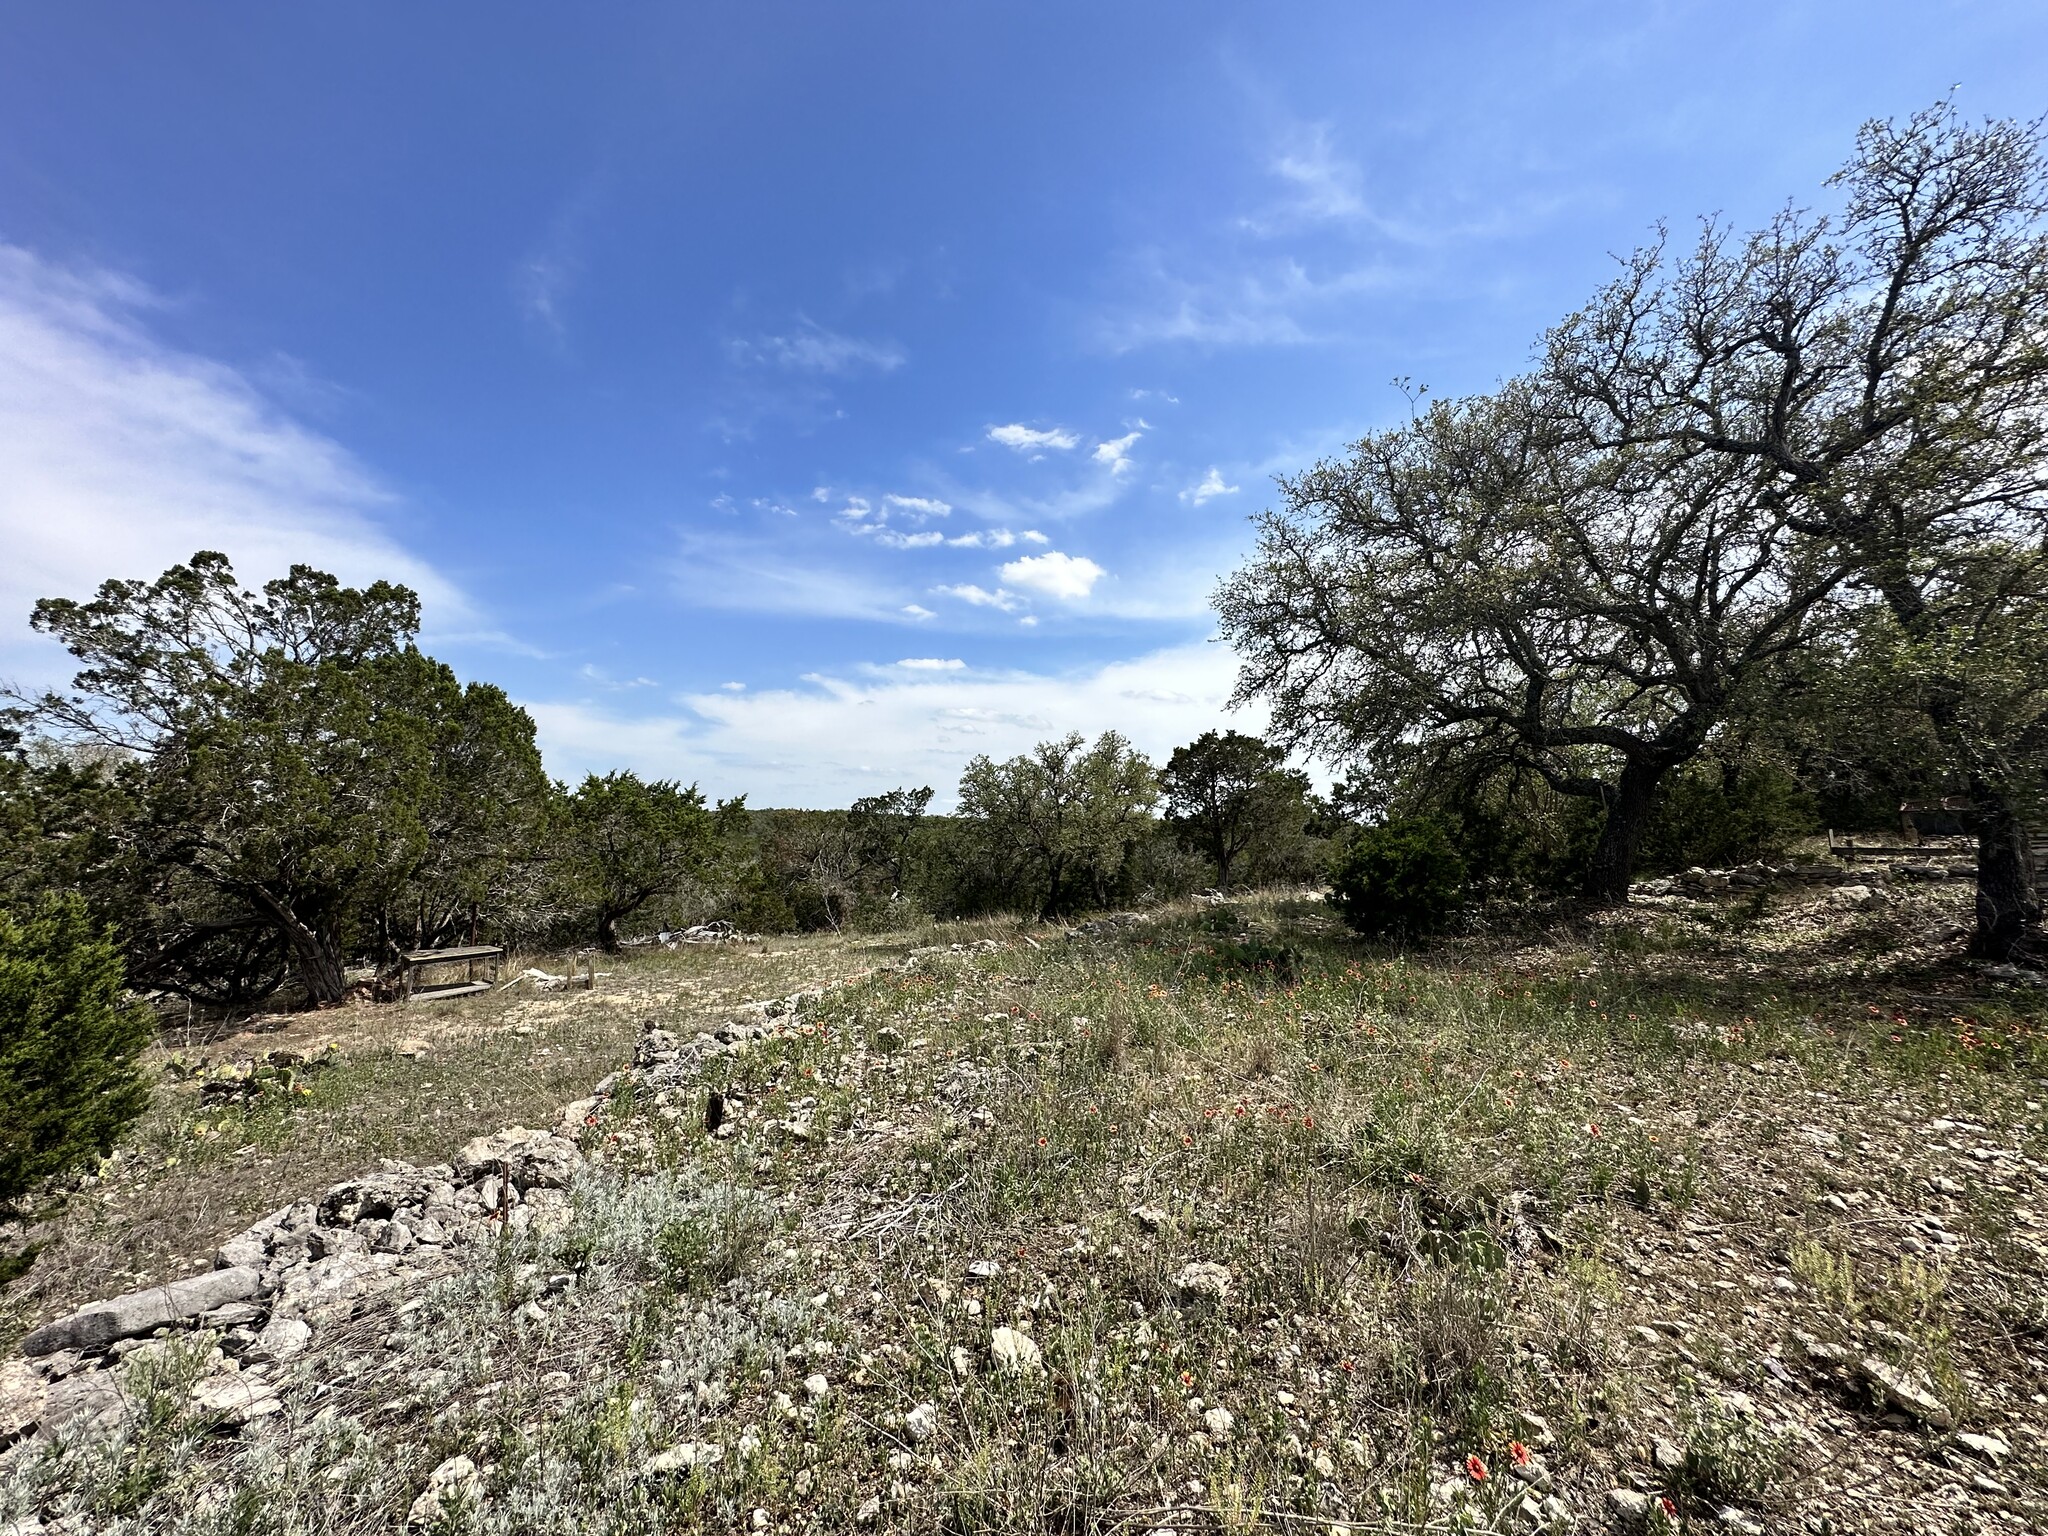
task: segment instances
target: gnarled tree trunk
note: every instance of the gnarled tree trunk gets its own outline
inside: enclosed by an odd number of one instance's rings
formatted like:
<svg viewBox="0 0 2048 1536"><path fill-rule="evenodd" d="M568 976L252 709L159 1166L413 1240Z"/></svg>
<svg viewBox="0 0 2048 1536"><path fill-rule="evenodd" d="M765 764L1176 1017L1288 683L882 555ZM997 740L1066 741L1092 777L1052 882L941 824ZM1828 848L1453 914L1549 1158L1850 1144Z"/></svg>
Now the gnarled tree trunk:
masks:
<svg viewBox="0 0 2048 1536"><path fill-rule="evenodd" d="M1582 895L1594 906L1625 905L1636 859L1654 806L1656 790L1667 768L1660 763L1640 757L1627 760L1618 782L1606 801L1606 818L1585 878Z"/></svg>
<svg viewBox="0 0 2048 1536"><path fill-rule="evenodd" d="M341 1002L347 991L339 934L325 924L308 922L272 893L258 887L249 892L258 906L268 915L282 937L290 955L294 971L311 1001L320 1006Z"/></svg>
<svg viewBox="0 0 2048 1536"><path fill-rule="evenodd" d="M1973 957L1996 961L2008 961L2018 952L2030 926L2041 921L2042 907L2034 888L2034 871L2028 834L2009 798L1980 781L1971 785L1978 840L1976 905L1976 927L1968 951Z"/></svg>

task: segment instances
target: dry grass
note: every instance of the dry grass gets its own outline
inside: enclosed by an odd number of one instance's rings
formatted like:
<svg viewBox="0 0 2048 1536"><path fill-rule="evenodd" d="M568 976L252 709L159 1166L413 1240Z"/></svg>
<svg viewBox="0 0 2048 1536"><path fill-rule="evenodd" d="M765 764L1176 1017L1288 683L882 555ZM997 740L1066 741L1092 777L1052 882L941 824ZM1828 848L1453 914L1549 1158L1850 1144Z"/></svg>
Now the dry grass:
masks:
<svg viewBox="0 0 2048 1536"><path fill-rule="evenodd" d="M1874 918L1736 924L1704 907L1508 943L1405 956L1357 944L1300 901L1170 913L1078 943L989 924L996 950L914 952L934 935L808 942L776 961L663 956L597 999L478 1006L424 1062L354 1093L363 1154L433 1141L431 1155L520 1113L422 1127L423 1083L512 1083L545 1111L585 1092L644 1017L684 1035L738 999L845 981L766 1042L713 1060L689 1087L622 1098L588 1141L598 1155L561 1230L508 1235L458 1274L371 1300L297 1371L287 1415L226 1439L160 1393L118 1447L17 1462L12 1506L135 1521L133 1529L352 1532L394 1528L443 1456L474 1458L482 1497L446 1527L503 1532L876 1529L963 1532L1603 1530L1615 1488L1733 1530L2027 1532L2048 1521L2048 1042L2029 994L1988 991L1936 956L1959 893L1935 889ZM1864 1358L1924 1383L1967 1429L2010 1443L2002 1465L1873 1395ZM990 1355L998 1325L1030 1336L1040 1368L1010 1375ZM717 1445L716 1464L656 1477L647 1458L677 1444ZM701 1096L715 1087L740 1105L729 1138L701 1133Z"/></svg>
<svg viewBox="0 0 2048 1536"><path fill-rule="evenodd" d="M207 1267L217 1244L268 1212L390 1158L422 1164L439 1162L473 1136L514 1124L552 1125L565 1105L625 1062L643 1019L684 1011L708 1016L748 998L784 993L846 972L848 947L795 938L754 945L634 954L605 960L596 992L538 993L527 987L404 1008L359 1003L330 1011L260 1017L235 1028L171 1029L145 1062L158 1079L151 1109L101 1175L85 1184L30 1239L43 1245L36 1266L0 1302L0 1341L85 1302ZM164 1069L173 1058L230 1063L280 1049L312 1054L331 1041L340 1047L338 1063L308 1077L309 1096L240 1110L202 1108L197 1083L179 1081ZM568 966L557 956L518 956L504 970L508 980L530 963L560 973Z"/></svg>

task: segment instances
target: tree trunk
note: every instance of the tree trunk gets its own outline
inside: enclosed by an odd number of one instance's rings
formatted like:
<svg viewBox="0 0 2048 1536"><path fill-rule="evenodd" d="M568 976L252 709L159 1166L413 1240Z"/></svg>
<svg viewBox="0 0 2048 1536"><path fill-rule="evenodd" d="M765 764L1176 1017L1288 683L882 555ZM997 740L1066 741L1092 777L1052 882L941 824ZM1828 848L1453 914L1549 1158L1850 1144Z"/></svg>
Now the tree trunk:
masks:
<svg viewBox="0 0 2048 1536"><path fill-rule="evenodd" d="M1584 881L1583 895L1590 904L1603 907L1626 904L1635 862L1653 807L1656 790L1665 770L1663 766L1633 759L1626 762L1616 787L1607 799L1607 815Z"/></svg>
<svg viewBox="0 0 2048 1536"><path fill-rule="evenodd" d="M330 1005L340 1002L348 990L338 943L329 935L309 931L309 940L304 943L294 940L292 944L294 967L309 997L317 1004Z"/></svg>
<svg viewBox="0 0 2048 1536"><path fill-rule="evenodd" d="M2018 952L2030 926L2039 922L2043 910L2034 889L2034 872L2028 834L2009 798L1979 780L1971 785L1978 841L1975 931L1967 952L1976 958L2001 962L2011 960Z"/></svg>
<svg viewBox="0 0 2048 1536"><path fill-rule="evenodd" d="M597 925L597 935L600 948L606 953L615 954L620 952L621 946L617 931L617 923L621 915L607 909L599 911Z"/></svg>
<svg viewBox="0 0 2048 1536"><path fill-rule="evenodd" d="M339 936L324 926L311 925L271 892L258 887L245 889L256 905L266 912L285 942L295 971L310 1000L317 1005L331 1005L342 1001L347 989Z"/></svg>
<svg viewBox="0 0 2048 1536"><path fill-rule="evenodd" d="M1057 921L1060 916L1063 878L1063 860L1057 857L1049 861L1049 888L1041 913L1041 920L1048 922Z"/></svg>

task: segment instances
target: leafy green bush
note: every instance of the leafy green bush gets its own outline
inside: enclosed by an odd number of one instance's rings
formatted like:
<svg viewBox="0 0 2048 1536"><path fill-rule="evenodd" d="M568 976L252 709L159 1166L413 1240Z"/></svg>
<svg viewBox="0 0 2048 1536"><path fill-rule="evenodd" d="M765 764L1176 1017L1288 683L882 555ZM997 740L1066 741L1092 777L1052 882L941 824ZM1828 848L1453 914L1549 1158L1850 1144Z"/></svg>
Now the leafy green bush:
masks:
<svg viewBox="0 0 2048 1536"><path fill-rule="evenodd" d="M93 925L80 898L46 896L24 920L0 911L0 1218L23 1215L25 1200L44 1183L108 1152L121 1132L141 1114L149 1096L136 1059L152 1033L147 1013L124 998L122 961L111 937Z"/></svg>
<svg viewBox="0 0 2048 1536"><path fill-rule="evenodd" d="M1725 868L1755 860L1779 858L1795 840L1818 830L1815 802L1788 770L1768 757L1703 758L1669 777L1661 788L1637 862L1642 870L1667 872L1694 866Z"/></svg>
<svg viewBox="0 0 2048 1536"><path fill-rule="evenodd" d="M1377 936L1415 936L1439 930L1465 900L1467 866L1441 824L1432 818L1400 818L1359 832L1339 854L1333 868L1331 902L1358 933Z"/></svg>

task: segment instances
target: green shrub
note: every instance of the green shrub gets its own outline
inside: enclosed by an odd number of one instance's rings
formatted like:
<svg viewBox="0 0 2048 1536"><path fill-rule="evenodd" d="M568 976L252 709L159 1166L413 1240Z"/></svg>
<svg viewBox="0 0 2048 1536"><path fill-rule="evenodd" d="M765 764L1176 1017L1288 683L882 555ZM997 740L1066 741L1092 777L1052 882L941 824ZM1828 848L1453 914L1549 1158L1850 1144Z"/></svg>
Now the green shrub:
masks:
<svg viewBox="0 0 2048 1536"><path fill-rule="evenodd" d="M1789 844L1819 829L1815 803L1789 771L1768 757L1700 759L1665 779L1639 854L1638 868L1652 872L1668 872L1695 866L1726 868L1756 860L1781 858Z"/></svg>
<svg viewBox="0 0 2048 1536"><path fill-rule="evenodd" d="M1439 930L1464 901L1468 867L1440 823L1428 817L1400 818L1360 831L1338 855L1333 868L1331 902L1355 931L1373 936L1415 936Z"/></svg>
<svg viewBox="0 0 2048 1536"><path fill-rule="evenodd" d="M21 1216L26 1199L50 1180L105 1154L146 1105L148 1093L137 1060L152 1031L147 1013L124 998L122 960L110 936L93 925L81 899L65 896L44 898L24 920L0 910L0 1218Z"/></svg>

